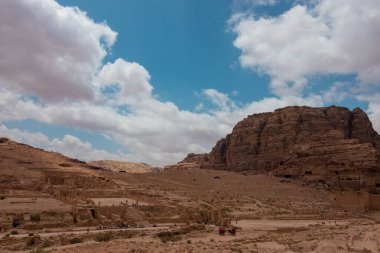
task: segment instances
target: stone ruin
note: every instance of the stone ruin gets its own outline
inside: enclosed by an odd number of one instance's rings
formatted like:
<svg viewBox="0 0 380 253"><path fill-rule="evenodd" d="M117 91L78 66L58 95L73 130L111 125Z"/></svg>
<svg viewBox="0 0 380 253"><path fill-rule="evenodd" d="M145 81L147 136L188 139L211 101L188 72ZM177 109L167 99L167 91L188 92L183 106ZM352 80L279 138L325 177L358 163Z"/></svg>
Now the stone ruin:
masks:
<svg viewBox="0 0 380 253"><path fill-rule="evenodd" d="M224 208L220 208L218 209L213 209L209 211L210 222L215 225L218 226L230 226L231 224L231 218L229 217L228 216L227 210Z"/></svg>

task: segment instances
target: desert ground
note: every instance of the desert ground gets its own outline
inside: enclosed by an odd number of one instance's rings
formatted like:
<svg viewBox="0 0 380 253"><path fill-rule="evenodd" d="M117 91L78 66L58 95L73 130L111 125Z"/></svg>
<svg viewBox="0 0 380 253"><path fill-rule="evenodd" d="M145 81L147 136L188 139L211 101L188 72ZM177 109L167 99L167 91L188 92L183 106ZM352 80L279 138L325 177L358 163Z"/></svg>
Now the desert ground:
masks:
<svg viewBox="0 0 380 253"><path fill-rule="evenodd" d="M51 152L47 152L11 141L1 142L0 219L1 228L0 252L289 252L380 252L380 212L344 208L336 205L332 192L327 190L325 184L310 184L297 180L264 175L202 169L191 166L180 168L174 166L163 170L154 169L140 173L121 172L120 163L116 170L105 169ZM219 227L225 227L225 235L219 234ZM228 233L234 226L236 234Z"/></svg>

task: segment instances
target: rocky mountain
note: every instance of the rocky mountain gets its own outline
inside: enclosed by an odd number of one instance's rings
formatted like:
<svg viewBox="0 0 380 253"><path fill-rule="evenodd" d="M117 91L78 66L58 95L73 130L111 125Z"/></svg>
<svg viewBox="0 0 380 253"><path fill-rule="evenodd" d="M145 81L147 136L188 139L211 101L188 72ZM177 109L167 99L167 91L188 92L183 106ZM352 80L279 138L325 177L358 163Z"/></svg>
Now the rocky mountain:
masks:
<svg viewBox="0 0 380 253"><path fill-rule="evenodd" d="M239 122L233 129L232 133L218 141L210 153L208 159L202 159L201 168L237 171L247 171L253 173L267 173L288 178L297 178L301 177L309 181L317 181L334 186L356 188L380 188L380 137L374 129L365 112L358 108L351 111L346 108L333 106L322 108L300 107L294 106L275 110L274 112L251 115Z"/></svg>

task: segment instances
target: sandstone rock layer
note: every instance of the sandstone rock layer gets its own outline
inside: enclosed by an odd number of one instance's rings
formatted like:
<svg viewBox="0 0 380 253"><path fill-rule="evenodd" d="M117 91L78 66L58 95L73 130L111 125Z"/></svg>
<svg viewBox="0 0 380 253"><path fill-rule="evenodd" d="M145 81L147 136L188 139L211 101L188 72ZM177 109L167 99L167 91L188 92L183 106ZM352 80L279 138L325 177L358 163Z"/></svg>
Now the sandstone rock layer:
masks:
<svg viewBox="0 0 380 253"><path fill-rule="evenodd" d="M238 171L249 171L255 173L267 173L291 178L300 177L310 180L315 180L332 185L355 187L380 187L380 137L374 129L366 114L359 107L351 111L346 108L333 106L324 108L317 108L293 106L279 109L271 113L264 113L251 115L239 122L233 129L232 133L218 141L210 153L208 161L202 163L202 168Z"/></svg>

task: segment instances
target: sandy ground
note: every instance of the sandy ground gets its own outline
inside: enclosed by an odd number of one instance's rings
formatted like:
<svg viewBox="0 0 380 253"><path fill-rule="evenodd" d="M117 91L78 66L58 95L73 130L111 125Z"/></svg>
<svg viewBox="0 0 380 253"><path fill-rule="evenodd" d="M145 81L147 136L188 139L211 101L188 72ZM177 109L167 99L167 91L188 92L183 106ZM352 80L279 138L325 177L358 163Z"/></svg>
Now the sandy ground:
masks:
<svg viewBox="0 0 380 253"><path fill-rule="evenodd" d="M58 200L51 198L7 198L0 201L0 213L20 213L39 212L48 211L65 212L69 212L72 207Z"/></svg>
<svg viewBox="0 0 380 253"><path fill-rule="evenodd" d="M242 221L239 223L246 228L239 230L236 236L225 235L220 237L217 233L216 228L209 232L195 232L184 236L180 241L163 243L156 237L148 236L137 238L119 240L103 243L90 242L83 245L69 246L54 248L53 252L82 252L86 253L99 252L185 252L261 252L265 253L274 252L284 253L299 252L325 253L346 252L360 252L364 253L373 252L380 252L379 244L380 242L380 225L370 221L362 220L358 220L354 222L346 221L341 221L340 224L333 224L327 225L329 221L299 221L294 227L294 221L269 221L260 221L262 222ZM268 231L268 225L273 229Z"/></svg>
<svg viewBox="0 0 380 253"><path fill-rule="evenodd" d="M93 200L96 206L114 206L125 205L127 202L129 207L137 203L137 201L138 200L127 198L91 198L89 199ZM151 205L147 203L142 201L139 201L138 204L141 206L146 206Z"/></svg>
<svg viewBox="0 0 380 253"><path fill-rule="evenodd" d="M339 221L333 220L241 220L236 223L232 224L236 226L245 229L252 229L262 231L266 231L275 230L281 228L301 228L316 225L334 226L339 225L346 225L350 222L346 220L337 220Z"/></svg>
<svg viewBox="0 0 380 253"><path fill-rule="evenodd" d="M137 234L131 238L121 238L112 240L108 242L100 242L89 240L83 243L60 246L46 247L44 252L58 252L63 253L80 252L87 253L104 252L111 253L134 252L160 252L164 253L185 252L252 252L269 253L273 252L284 253L321 253L352 252L361 253L380 252L380 222L372 219L357 219L353 220L342 220L338 221L330 220L243 220L238 222L239 227L236 236L229 235L219 236L217 226L206 226L206 230L198 231L193 231L187 234L180 235L176 240L163 242L157 237L158 229L162 230L167 228L144 228L145 232ZM58 233L47 233L41 240L56 240L65 235ZM85 231L71 232L71 235L89 234ZM91 230L91 233L102 233L106 231Z"/></svg>
<svg viewBox="0 0 380 253"><path fill-rule="evenodd" d="M11 225L14 214L23 213L26 220L18 235L11 235L13 228L8 228L0 236L0 252L7 250L26 252L43 248L45 252L166 252L270 252L289 253L294 252L307 253L354 252L359 253L380 252L380 213L362 213L341 209L333 205L331 195L323 186L308 185L303 182L264 175L252 175L223 171L202 170L195 168L191 169L158 171L142 174L115 173L98 170L91 170L83 163L52 152L46 152L13 142L0 145L0 194L4 199L0 200L0 221L5 225ZM85 227L96 226L98 221L85 218L74 225L70 214L72 206L50 197L43 175L48 170L63 172L73 172L91 180L83 180L83 185L77 188L78 192L85 191L93 191L97 194L93 200L96 204L109 209L127 200L129 205L135 205L138 198L140 208L128 207L127 217L131 216L127 222L141 224L134 220L141 219L152 224L176 223L181 224L203 222L201 211L227 210L233 224L238 228L236 236L227 235L219 236L217 227L207 226L205 230L191 230L179 235L171 235L164 240L160 239L155 228L121 230L107 229L101 231L91 230L88 234ZM32 222L28 220L31 213L41 213L41 222ZM110 241L98 241L97 236L103 233L110 233ZM104 194L112 192L116 189L123 193L116 196ZM178 228L162 228L167 232L173 231ZM79 202L83 207L88 204L85 199ZM32 228L34 236L25 235ZM63 185L63 189L70 189L71 185ZM107 186L100 189L99 182ZM47 214L47 210L58 213ZM76 243L75 238L80 240Z"/></svg>

